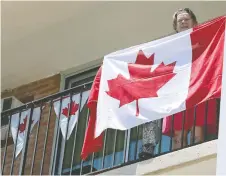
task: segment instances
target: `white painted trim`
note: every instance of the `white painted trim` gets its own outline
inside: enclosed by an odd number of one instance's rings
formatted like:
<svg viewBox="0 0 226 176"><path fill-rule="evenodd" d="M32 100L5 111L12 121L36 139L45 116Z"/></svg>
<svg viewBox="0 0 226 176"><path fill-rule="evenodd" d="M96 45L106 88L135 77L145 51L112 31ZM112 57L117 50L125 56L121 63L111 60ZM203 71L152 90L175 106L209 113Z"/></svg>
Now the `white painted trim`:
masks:
<svg viewBox="0 0 226 176"><path fill-rule="evenodd" d="M102 63L103 59L99 59L86 63L85 64L74 67L61 72L60 73L61 76L60 91L63 91L65 87L65 82L66 78L73 76L80 73L84 72L101 65Z"/></svg>
<svg viewBox="0 0 226 176"><path fill-rule="evenodd" d="M225 30L224 45L224 50L223 67L222 80L221 99L220 107L219 128L218 143L217 154L217 168L216 175L226 175L226 168L224 163L226 162L226 123L226 84L226 32ZM226 27L226 22L225 24L225 29Z"/></svg>
<svg viewBox="0 0 226 176"><path fill-rule="evenodd" d="M101 173L100 175L139 175L150 174L158 171L164 169L177 166L183 164L200 159L205 157L212 156L216 155L217 149L217 140L213 140L213 141L206 142L199 145L194 146L190 147L170 153L151 159L129 165L116 169L106 172Z"/></svg>

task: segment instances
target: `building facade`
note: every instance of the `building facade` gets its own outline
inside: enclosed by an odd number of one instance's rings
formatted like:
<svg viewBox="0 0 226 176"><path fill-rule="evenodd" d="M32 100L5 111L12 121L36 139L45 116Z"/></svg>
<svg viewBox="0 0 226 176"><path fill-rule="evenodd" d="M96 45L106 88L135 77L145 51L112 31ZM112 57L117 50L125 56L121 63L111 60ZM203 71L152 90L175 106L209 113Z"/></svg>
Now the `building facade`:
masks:
<svg viewBox="0 0 226 176"><path fill-rule="evenodd" d="M224 14L226 10L226 2L2 2L2 83L1 87L2 111L7 111L1 115L1 151L2 171L4 175L13 174L59 174L72 175L93 173L98 174L136 174L140 175L153 174L159 175L166 174L216 174L216 149L217 135L201 144L197 144L172 152L172 138L162 135L161 140L155 150L155 157L143 161L138 158L139 148L142 144L142 125L127 131L106 130L104 140L104 146L102 150L89 156L84 162L80 156L89 114L86 106L80 109L78 121L69 139L65 141L62 136L57 115L54 110L53 104L56 99L61 99L65 96L71 96L78 93L83 101L83 93L89 90L104 55L117 50L153 40L173 33L172 18L173 12L182 7L189 7L194 11L200 23L210 19ZM25 135L24 147L16 158L15 153L16 148L11 134L9 117L26 109L35 107L43 107L40 117L40 121L36 124L29 135ZM25 129L30 129L29 120Z"/></svg>

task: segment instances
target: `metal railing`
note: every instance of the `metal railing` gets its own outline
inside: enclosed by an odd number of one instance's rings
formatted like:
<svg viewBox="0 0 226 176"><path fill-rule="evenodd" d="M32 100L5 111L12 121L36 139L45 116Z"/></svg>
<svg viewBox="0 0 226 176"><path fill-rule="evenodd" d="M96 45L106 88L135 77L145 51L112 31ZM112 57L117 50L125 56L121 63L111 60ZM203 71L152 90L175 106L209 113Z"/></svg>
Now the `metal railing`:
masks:
<svg viewBox="0 0 226 176"><path fill-rule="evenodd" d="M1 171L2 175L17 174L23 175L52 174L74 175L91 174L95 174L143 160L139 156L139 151L142 146L143 132L143 125L134 128L126 131L121 131L109 129L104 133L104 145L102 151L90 155L84 162L80 156L89 115L88 109L84 106L78 110L78 120L68 140L63 139L61 125L59 118L62 112L62 103L65 97L70 98L70 103L74 95L79 95L80 99L79 102L80 106L83 100L83 93L90 89L92 81L85 84L29 103L20 107L6 111L1 113L1 118L7 118L8 122L3 128L7 127L7 131L4 144L1 146L2 162ZM177 117L173 115L171 118L171 127L169 136L162 133L163 120L160 120L160 139L155 148L153 158L169 152L194 145L217 138L217 130L212 136L208 136L208 127L211 122L207 118L211 108L206 101L204 111L205 124L203 130L204 138L196 141L195 134L195 128L193 127L193 133L188 133L188 143L186 146L183 144L184 140L186 123L185 112L183 113L182 122L182 132L180 136L181 140L180 147L175 148L175 139L172 137L177 127L175 121ZM196 113L196 107L192 118L194 124L198 125L199 121L200 115ZM214 100L216 105L214 115L218 118L219 114L219 100ZM15 127L15 116L17 119L17 126L19 130L14 129L14 143L8 143L13 139L13 135L10 135ZM59 111L58 115L54 105L56 101L60 102ZM22 151L17 156L18 143L22 146ZM73 107L71 102L68 111L68 121L70 121L69 113ZM29 110L26 122L23 118L24 113ZM33 125L35 112L38 117L36 123ZM68 135L69 123L66 124L66 136ZM21 133L20 124L24 125ZM38 114L36 113L37 107L40 110ZM218 130L218 120L215 123Z"/></svg>

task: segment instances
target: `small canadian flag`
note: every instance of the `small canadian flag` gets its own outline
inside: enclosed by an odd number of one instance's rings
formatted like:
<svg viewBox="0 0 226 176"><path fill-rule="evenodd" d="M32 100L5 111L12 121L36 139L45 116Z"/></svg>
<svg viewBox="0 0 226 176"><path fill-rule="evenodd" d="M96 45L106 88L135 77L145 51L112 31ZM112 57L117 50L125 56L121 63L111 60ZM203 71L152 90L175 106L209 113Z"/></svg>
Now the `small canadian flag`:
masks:
<svg viewBox="0 0 226 176"><path fill-rule="evenodd" d="M15 156L17 157L19 153L20 153L23 148L24 143L25 139L25 133L26 127L28 120L29 117L30 119L30 115L31 109L28 109L28 110L21 112L21 117L19 113L13 114L11 118L11 131L14 143L15 145L16 143L16 151ZM35 124L39 121L40 117L41 108L39 107L38 107L33 110L32 118L31 129L29 130L32 130ZM20 123L19 121L20 118Z"/></svg>
<svg viewBox="0 0 226 176"><path fill-rule="evenodd" d="M58 118L60 114L60 121L59 125L61 129L62 134L64 139L66 138L66 134L67 126L68 126L67 140L69 139L72 132L78 119L79 110L81 111L84 105L88 98L89 92L91 91L86 91L82 93L81 106L79 105L80 103L80 94L73 95L72 98L71 103L70 101L70 97L68 96L63 98L62 101L61 110L60 107L60 101L59 99L53 102L55 112ZM68 125L68 118L70 115L70 120ZM69 110L70 108L70 112L69 114Z"/></svg>

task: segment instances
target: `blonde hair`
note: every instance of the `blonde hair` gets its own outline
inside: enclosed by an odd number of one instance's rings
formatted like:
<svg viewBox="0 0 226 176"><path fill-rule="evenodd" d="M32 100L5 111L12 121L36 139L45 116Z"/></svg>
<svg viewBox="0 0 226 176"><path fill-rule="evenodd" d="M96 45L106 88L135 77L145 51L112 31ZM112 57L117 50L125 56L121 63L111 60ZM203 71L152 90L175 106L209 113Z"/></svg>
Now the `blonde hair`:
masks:
<svg viewBox="0 0 226 176"><path fill-rule="evenodd" d="M180 9L174 13L173 18L173 28L176 32L177 30L177 18L178 14L182 13L180 12L184 12L188 13L193 21L193 23L197 24L197 22L198 24L197 19L195 15L192 10L191 10L188 8L182 8Z"/></svg>

